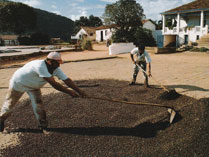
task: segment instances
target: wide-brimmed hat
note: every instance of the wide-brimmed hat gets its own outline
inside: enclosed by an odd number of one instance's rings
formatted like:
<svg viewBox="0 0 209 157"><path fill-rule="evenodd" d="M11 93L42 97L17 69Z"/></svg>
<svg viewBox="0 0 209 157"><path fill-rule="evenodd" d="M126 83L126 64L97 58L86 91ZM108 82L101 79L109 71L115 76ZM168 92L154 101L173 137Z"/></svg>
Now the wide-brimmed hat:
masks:
<svg viewBox="0 0 209 157"><path fill-rule="evenodd" d="M63 64L63 61L60 54L57 52L50 52L47 57L49 59L55 60L59 62L61 64Z"/></svg>

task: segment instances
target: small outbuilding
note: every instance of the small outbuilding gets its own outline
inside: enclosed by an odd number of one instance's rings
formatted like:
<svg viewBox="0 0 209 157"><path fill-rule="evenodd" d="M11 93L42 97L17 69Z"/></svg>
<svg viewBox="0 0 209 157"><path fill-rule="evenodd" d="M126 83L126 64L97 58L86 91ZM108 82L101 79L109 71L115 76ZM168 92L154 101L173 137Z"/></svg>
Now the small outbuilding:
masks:
<svg viewBox="0 0 209 157"><path fill-rule="evenodd" d="M0 35L0 45L8 46L19 45L18 36L19 35Z"/></svg>
<svg viewBox="0 0 209 157"><path fill-rule="evenodd" d="M71 39L78 39L76 40L83 39L88 39L92 41L95 41L96 39L96 27L81 27L81 28L75 35L71 36Z"/></svg>

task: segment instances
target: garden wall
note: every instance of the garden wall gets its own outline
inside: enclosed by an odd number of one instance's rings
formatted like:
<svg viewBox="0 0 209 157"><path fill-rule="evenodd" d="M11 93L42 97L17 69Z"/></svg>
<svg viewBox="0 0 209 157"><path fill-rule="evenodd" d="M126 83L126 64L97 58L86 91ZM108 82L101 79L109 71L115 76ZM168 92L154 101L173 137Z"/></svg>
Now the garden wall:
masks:
<svg viewBox="0 0 209 157"><path fill-rule="evenodd" d="M127 53L131 51L132 49L136 47L133 43L114 43L110 45L109 48L109 55L113 55L123 53Z"/></svg>

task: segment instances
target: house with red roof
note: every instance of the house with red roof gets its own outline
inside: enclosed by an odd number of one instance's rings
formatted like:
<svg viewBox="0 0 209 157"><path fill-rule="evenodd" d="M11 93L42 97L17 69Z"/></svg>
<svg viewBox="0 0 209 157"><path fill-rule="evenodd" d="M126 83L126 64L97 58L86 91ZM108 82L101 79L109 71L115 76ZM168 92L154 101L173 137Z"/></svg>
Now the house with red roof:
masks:
<svg viewBox="0 0 209 157"><path fill-rule="evenodd" d="M170 10L166 11L162 13L161 14L163 18L163 24L162 31L164 38L164 44L165 42L165 37L168 36L176 36L176 46L179 46L190 43L195 42L200 46L209 46L209 0L196 0L194 1L189 3Z"/></svg>
<svg viewBox="0 0 209 157"><path fill-rule="evenodd" d="M0 35L0 45L10 46L13 45L19 45L18 36L16 35Z"/></svg>
<svg viewBox="0 0 209 157"><path fill-rule="evenodd" d="M96 40L96 27L81 27L81 28L76 34L71 36L71 39L78 39L76 40L81 39L88 39L94 41Z"/></svg>
<svg viewBox="0 0 209 157"><path fill-rule="evenodd" d="M96 28L96 41L100 42L109 40L109 38L110 40L115 29L113 28L118 27L114 24L110 25L104 25ZM150 19L145 19L147 20L142 20L142 27L150 30L154 32L156 29L156 24Z"/></svg>

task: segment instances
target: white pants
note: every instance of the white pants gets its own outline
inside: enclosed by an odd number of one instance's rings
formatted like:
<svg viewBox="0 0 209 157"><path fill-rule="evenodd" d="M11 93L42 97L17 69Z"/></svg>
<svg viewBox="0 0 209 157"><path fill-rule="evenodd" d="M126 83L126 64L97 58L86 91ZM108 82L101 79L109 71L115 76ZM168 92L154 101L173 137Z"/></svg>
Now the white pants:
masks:
<svg viewBox="0 0 209 157"><path fill-rule="evenodd" d="M42 100L41 96L41 92L40 89L35 89L37 90L32 90L27 92L31 100L33 109L35 116L39 123L39 127L40 126L44 125L43 126L47 125L46 118L46 114ZM13 89L9 89L7 93L6 98L2 106L2 108L0 113L0 117L2 120L6 120L12 113L13 108L18 101L21 97L23 94L23 92L19 92Z"/></svg>

